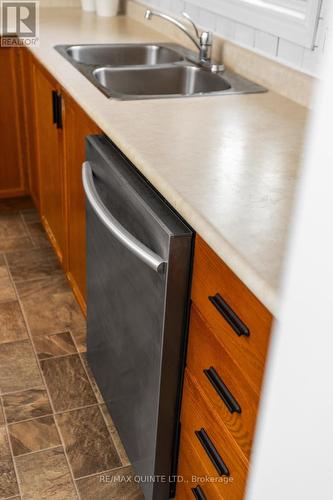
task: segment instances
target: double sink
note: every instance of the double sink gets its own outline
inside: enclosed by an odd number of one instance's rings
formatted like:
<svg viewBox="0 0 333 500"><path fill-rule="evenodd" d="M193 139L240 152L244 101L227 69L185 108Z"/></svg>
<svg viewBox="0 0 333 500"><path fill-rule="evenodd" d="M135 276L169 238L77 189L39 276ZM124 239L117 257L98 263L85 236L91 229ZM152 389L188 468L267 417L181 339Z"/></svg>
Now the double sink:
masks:
<svg viewBox="0 0 333 500"><path fill-rule="evenodd" d="M214 73L195 64L195 54L181 46L177 44L102 44L80 45L59 45L54 48L73 65L109 98L125 100L201 96L265 92L266 89L228 70L218 73Z"/></svg>

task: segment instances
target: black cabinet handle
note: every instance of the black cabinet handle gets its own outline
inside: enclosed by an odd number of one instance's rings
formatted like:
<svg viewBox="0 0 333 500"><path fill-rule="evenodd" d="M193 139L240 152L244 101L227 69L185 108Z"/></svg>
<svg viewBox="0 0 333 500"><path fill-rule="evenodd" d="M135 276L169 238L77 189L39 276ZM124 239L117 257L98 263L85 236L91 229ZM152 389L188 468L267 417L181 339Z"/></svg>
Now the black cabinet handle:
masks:
<svg viewBox="0 0 333 500"><path fill-rule="evenodd" d="M62 95L59 93L57 93L57 127L58 129L62 129Z"/></svg>
<svg viewBox="0 0 333 500"><path fill-rule="evenodd" d="M204 373L212 385L227 407L230 413L236 412L240 414L241 412L241 408L238 403L222 380L219 375L213 367L208 368L210 369L203 369Z"/></svg>
<svg viewBox="0 0 333 500"><path fill-rule="evenodd" d="M194 431L197 437L207 454L220 476L229 476L230 474L228 469L226 465L220 456L214 445L203 427L198 431Z"/></svg>
<svg viewBox="0 0 333 500"><path fill-rule="evenodd" d="M53 120L53 124L57 124L58 119L57 118L58 108L57 99L57 95L58 97L57 91L53 90L52 91L52 108Z"/></svg>
<svg viewBox="0 0 333 500"><path fill-rule="evenodd" d="M238 336L249 336L250 332L247 326L243 322L237 315L224 300L220 294L218 292L213 296L209 296L208 298L210 301L220 313L229 324Z"/></svg>
<svg viewBox="0 0 333 500"><path fill-rule="evenodd" d="M191 489L192 492L194 496L197 500L206 500L206 497L203 491L200 487L201 486L197 486L197 487Z"/></svg>
<svg viewBox="0 0 333 500"><path fill-rule="evenodd" d="M52 90L52 108L53 120L53 124L55 124L58 129L62 129L62 95L55 90Z"/></svg>

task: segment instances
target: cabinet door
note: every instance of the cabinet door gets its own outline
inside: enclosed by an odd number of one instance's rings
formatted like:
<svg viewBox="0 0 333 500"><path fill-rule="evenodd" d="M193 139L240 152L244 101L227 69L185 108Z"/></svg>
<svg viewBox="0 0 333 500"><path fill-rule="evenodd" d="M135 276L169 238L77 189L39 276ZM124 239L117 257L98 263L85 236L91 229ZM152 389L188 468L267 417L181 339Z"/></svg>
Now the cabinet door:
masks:
<svg viewBox="0 0 333 500"><path fill-rule="evenodd" d="M36 127L34 111L34 98L32 74L32 63L33 57L29 50L23 47L20 51L20 57L21 69L23 77L22 81L23 97L23 109L25 120L26 157L25 166L28 171L28 181L30 194L37 208L40 208L40 195L39 176L38 165L36 157Z"/></svg>
<svg viewBox="0 0 333 500"><path fill-rule="evenodd" d="M58 128L54 122L53 93L58 91L57 84L44 70L34 63L33 68L34 97L35 105L36 137L36 152L40 181L40 209L43 223L53 246L58 256L64 267L66 267L66 213L64 199L64 179L62 149L62 130Z"/></svg>
<svg viewBox="0 0 333 500"><path fill-rule="evenodd" d="M23 96L21 84L22 80L21 67L19 58L21 49L17 48L0 48L0 72L1 76L0 95L0 149L1 153L0 158L0 197L11 197L20 196L26 194L25 172L23 166L25 162L24 154L25 144L24 130L25 126L22 110L22 104Z"/></svg>
<svg viewBox="0 0 333 500"><path fill-rule="evenodd" d="M69 96L65 95L64 100L65 105L64 122L65 157L66 165L68 229L68 278L71 284L76 297L83 311L85 312L86 282L86 235L85 212L85 198L83 189L81 176L82 164L85 158L85 139L86 135L101 133L97 126Z"/></svg>

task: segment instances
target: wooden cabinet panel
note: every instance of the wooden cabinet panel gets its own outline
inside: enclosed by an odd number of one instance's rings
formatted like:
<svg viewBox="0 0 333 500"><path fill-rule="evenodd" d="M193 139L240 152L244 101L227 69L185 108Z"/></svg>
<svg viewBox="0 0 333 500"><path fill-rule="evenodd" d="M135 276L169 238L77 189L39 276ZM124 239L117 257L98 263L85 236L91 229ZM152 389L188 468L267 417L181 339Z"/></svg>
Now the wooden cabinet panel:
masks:
<svg viewBox="0 0 333 500"><path fill-rule="evenodd" d="M201 238L197 236L195 251L192 293L192 299L215 333L221 341L235 363L248 379L255 391L259 394L270 335L272 320L272 316L269 312L250 291L209 247ZM249 336L239 336L208 298L220 294L230 307L249 329Z"/></svg>
<svg viewBox="0 0 333 500"><path fill-rule="evenodd" d="M86 235L85 212L85 197L83 189L81 176L82 164L85 158L85 139L86 135L101 133L96 125L68 95L64 95L65 110L64 117L65 149L65 154L67 189L68 227L68 277L70 281L77 299L84 313L86 309L85 301L86 295Z"/></svg>
<svg viewBox="0 0 333 500"><path fill-rule="evenodd" d="M193 303L191 313L190 330L187 360L187 368L207 395L211 406L221 417L224 423L245 455L249 458L253 439L259 398L232 360L206 322ZM240 407L235 410L229 397L229 392ZM215 372L223 384L219 386L219 380L216 384ZM214 371L208 372L212 367ZM218 394L219 387L221 395Z"/></svg>
<svg viewBox="0 0 333 500"><path fill-rule="evenodd" d="M200 458L203 468L214 483L217 489L221 494L215 498L222 498L226 500L241 500L244 493L248 468L248 461L229 433L222 421L213 411L206 397L188 371L186 371L181 418L181 433L185 435ZM229 471L229 476L223 476L218 473L209 455L202 445L195 432L199 430L204 429ZM219 482L224 477L226 482Z"/></svg>
<svg viewBox="0 0 333 500"><path fill-rule="evenodd" d="M37 158L40 181L40 208L43 224L62 264L66 267L66 216L64 192L65 192L65 179L63 169L62 144L62 132L53 122L52 91L57 90L57 83L41 68L34 61L33 66L34 100L35 106Z"/></svg>
<svg viewBox="0 0 333 500"><path fill-rule="evenodd" d="M1 76L0 95L0 164L0 197L10 197L21 196L27 193L26 177L24 168L25 162L25 155L26 139L24 133L24 116L23 111L22 70L20 62L20 58L22 49L18 48L0 48L0 72Z"/></svg>
<svg viewBox="0 0 333 500"><path fill-rule="evenodd" d="M34 102L34 97L32 73L32 56L28 49L20 49L20 60L23 79L23 107L25 126L26 146L26 156L25 167L28 171L28 178L29 192L37 208L40 208L40 195L39 176L38 165L36 155L36 128Z"/></svg>

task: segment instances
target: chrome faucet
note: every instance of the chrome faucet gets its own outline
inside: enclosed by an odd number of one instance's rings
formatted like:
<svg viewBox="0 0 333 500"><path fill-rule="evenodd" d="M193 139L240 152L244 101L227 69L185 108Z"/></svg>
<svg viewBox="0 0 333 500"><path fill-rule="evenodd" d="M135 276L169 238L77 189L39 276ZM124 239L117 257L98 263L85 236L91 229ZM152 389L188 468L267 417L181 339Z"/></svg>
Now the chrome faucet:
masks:
<svg viewBox="0 0 333 500"><path fill-rule="evenodd" d="M169 22L178 27L181 31L187 35L197 48L199 52L198 60L194 60L195 63L204 68L213 72L220 72L224 70L224 65L220 65L213 63L211 59L212 53L213 37L213 33L208 31L204 31L200 33L196 25L187 13L183 11L182 15L186 20L190 22L195 32L195 36L187 29L188 28L176 19L168 15L158 11L154 11L147 9L144 16L146 20L151 20L153 16L159 17Z"/></svg>

